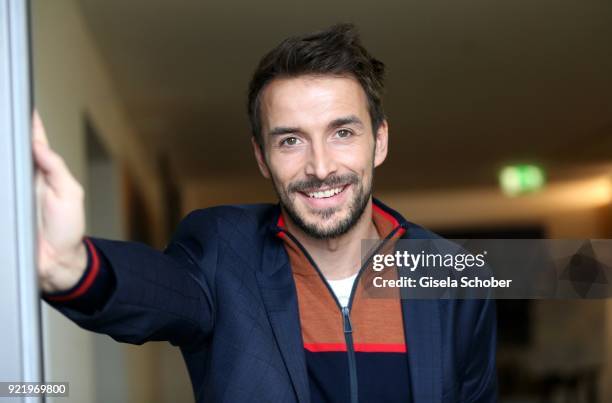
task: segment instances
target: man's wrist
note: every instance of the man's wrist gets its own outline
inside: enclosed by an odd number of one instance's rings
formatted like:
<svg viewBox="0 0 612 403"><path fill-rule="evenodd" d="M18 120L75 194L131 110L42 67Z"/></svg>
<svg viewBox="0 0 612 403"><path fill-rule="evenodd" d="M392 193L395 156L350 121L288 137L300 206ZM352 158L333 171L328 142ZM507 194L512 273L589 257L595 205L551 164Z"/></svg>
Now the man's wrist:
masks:
<svg viewBox="0 0 612 403"><path fill-rule="evenodd" d="M48 302L58 307L71 308L86 314L90 314L102 309L109 300L115 289L116 280L108 261L102 253L98 251L92 240L88 238L84 238L83 243L86 254L86 268L81 277L73 287L65 291L43 294L43 298Z"/></svg>
<svg viewBox="0 0 612 403"><path fill-rule="evenodd" d="M56 301L72 299L77 297L83 294L95 279L99 270L99 258L91 241L87 238L83 238L79 245L71 255L64 255L64 258L57 263L62 269L60 275L64 278L58 278L52 283L56 285L44 290L47 297Z"/></svg>
<svg viewBox="0 0 612 403"><path fill-rule="evenodd" d="M64 268L74 277L74 281L71 285L72 288L88 269L89 261L87 246L87 239L83 238L81 242L70 253L63 255L59 262L59 266Z"/></svg>
<svg viewBox="0 0 612 403"><path fill-rule="evenodd" d="M73 250L56 255L54 263L49 264L54 268L46 271L47 275L41 276L41 288L44 293L60 293L69 290L75 286L83 276L88 268L88 253L84 237Z"/></svg>

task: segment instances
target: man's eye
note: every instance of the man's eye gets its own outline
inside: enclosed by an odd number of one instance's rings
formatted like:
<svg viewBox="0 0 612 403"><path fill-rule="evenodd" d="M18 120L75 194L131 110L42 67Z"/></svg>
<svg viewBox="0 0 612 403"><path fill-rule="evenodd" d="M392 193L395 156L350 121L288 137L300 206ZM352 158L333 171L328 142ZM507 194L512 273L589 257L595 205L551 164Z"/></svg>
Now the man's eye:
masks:
<svg viewBox="0 0 612 403"><path fill-rule="evenodd" d="M296 145L300 143L300 140L296 137L288 137L284 139L283 139L280 144L283 145L292 146Z"/></svg>
<svg viewBox="0 0 612 403"><path fill-rule="evenodd" d="M335 133L337 137L342 138L347 138L351 136L352 134L353 133L349 130L345 129L340 129L342 130L339 130Z"/></svg>

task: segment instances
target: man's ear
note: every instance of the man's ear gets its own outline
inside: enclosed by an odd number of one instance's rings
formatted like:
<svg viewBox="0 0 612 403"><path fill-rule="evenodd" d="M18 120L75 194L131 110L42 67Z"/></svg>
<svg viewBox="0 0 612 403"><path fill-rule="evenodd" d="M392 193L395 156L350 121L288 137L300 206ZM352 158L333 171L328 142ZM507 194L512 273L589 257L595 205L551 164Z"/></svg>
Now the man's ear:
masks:
<svg viewBox="0 0 612 403"><path fill-rule="evenodd" d="M375 145L374 166L377 167L383 163L386 158L388 150L388 124L386 120L383 120L378 129L375 138Z"/></svg>
<svg viewBox="0 0 612 403"><path fill-rule="evenodd" d="M264 155L263 151L260 145L257 141L253 135L251 138L251 142L253 149L254 154L260 171L263 176L268 179L270 178L270 174Z"/></svg>

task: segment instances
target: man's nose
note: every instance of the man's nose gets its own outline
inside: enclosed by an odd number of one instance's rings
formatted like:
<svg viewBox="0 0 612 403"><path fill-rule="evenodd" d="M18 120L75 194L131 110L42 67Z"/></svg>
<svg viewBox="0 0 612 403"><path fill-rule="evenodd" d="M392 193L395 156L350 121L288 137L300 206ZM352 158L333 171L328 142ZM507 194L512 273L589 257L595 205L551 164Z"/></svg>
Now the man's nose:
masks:
<svg viewBox="0 0 612 403"><path fill-rule="evenodd" d="M313 142L311 145L307 164L306 165L306 174L310 176L314 176L318 179L323 180L327 178L331 174L336 173L337 165L332 154L324 142Z"/></svg>

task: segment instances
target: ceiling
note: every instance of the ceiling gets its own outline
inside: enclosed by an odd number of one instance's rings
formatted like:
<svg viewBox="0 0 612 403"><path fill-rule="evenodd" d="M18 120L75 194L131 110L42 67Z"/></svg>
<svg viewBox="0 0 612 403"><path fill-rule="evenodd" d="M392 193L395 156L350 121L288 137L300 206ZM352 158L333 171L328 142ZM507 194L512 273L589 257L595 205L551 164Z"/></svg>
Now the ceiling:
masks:
<svg viewBox="0 0 612 403"><path fill-rule="evenodd" d="M484 1L429 0L420 2L392 0L331 2L318 0L292 2L276 0L246 1L81 0L83 13L109 69L132 123L143 137L152 142L181 178L202 179L226 176L248 177L257 175L255 162L251 155L245 105L247 83L259 57L285 37L322 28L342 20L356 23L369 50L387 64L388 74L385 105L390 124L391 144L389 157L376 176L378 189L406 189L494 184L499 166L512 162L535 162L543 165L553 177L565 176L577 167L586 167L612 161L612 2L601 0Z"/></svg>

